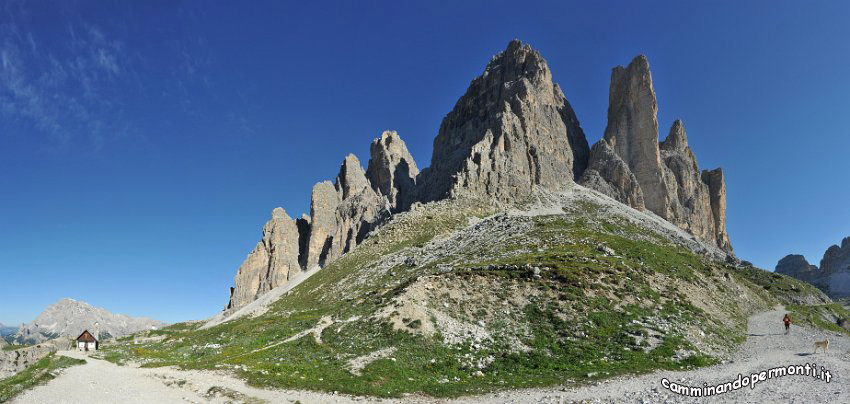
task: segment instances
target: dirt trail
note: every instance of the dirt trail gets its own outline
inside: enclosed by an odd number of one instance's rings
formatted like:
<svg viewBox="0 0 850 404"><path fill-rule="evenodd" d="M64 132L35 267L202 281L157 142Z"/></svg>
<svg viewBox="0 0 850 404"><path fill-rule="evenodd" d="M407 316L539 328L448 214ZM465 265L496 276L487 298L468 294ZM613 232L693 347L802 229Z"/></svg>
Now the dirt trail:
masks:
<svg viewBox="0 0 850 404"><path fill-rule="evenodd" d="M752 403L775 402L841 402L850 396L850 338L817 330L793 326L790 335L784 335L781 319L784 312L781 307L749 318L749 338L731 362L697 370L682 372L663 371L630 378L616 378L591 386L564 389L556 388L517 390L451 400L410 397L399 400L385 400L312 392L256 389L225 373L202 371L183 371L171 368L146 369L117 365L88 357L78 352L62 352L63 355L86 359L89 363L65 370L57 379L17 397L14 403L169 403L246 402L295 403L407 402L418 403L526 403L613 402L650 403L661 402L745 402ZM801 365L815 363L831 372L830 383L807 376L786 376L759 382L754 389L746 387L707 399L697 399L676 395L662 386L662 378L689 386L713 385L735 380L739 374L746 376L780 366ZM812 354L814 341L830 339L829 353Z"/></svg>
<svg viewBox="0 0 850 404"><path fill-rule="evenodd" d="M118 366L109 362L92 358L83 353L75 351L63 351L58 354L87 360L86 364L66 369L60 376L46 384L24 393L11 402L19 404L30 403L37 404L52 403L59 404L94 403L148 404L153 403L262 403L334 403L373 402L378 400L366 398L302 391L266 390L249 387L242 381L221 372L203 371L185 371L172 368L141 368L129 366Z"/></svg>
<svg viewBox="0 0 850 404"><path fill-rule="evenodd" d="M813 329L793 326L790 335L785 335L781 319L785 312L782 307L749 318L747 340L729 363L683 372L662 371L635 377L610 379L597 385L559 391L551 389L537 389L506 392L472 398L456 400L456 403L486 402L499 403L559 403L579 401L583 402L652 403L706 402L715 403L752 403L789 402L811 403L849 402L850 392L850 338L836 334ZM780 366L801 365L812 362L830 371L832 377L830 383L804 376L786 376L757 383L753 389L748 387L707 398L684 397L673 393L662 386L661 379L666 378L673 382L690 386L716 385L737 379L738 374L746 376ZM829 338L829 353L812 354L814 342Z"/></svg>

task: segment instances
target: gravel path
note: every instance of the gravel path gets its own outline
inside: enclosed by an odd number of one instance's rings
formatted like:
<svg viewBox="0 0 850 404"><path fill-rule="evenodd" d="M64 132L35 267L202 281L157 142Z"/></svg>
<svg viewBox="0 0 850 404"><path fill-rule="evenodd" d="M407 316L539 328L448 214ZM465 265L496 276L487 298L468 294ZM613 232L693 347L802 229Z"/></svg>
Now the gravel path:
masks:
<svg viewBox="0 0 850 404"><path fill-rule="evenodd" d="M701 402L722 403L827 403L850 402L850 338L813 329L793 326L789 335L785 335L781 320L785 311L780 307L749 318L748 339L730 362L697 370L681 372L663 371L636 377L611 379L596 385L561 391L550 389L537 389L505 392L479 397L457 400L458 403L484 402L493 403L566 403L570 402L681 403ZM740 373L743 377L780 366L801 365L816 363L818 368L822 366L829 371L832 377L829 383L811 377L791 375L767 380L756 383L754 388L745 387L708 398L685 397L671 392L662 385L662 377L672 382L692 386L715 385L736 380ZM829 353L812 354L814 342L829 338Z"/></svg>
<svg viewBox="0 0 850 404"><path fill-rule="evenodd" d="M65 370L59 377L18 397L14 403L208 403L241 402L304 403L398 402L427 403L526 403L613 402L651 403L660 402L740 402L753 403L776 402L848 402L850 398L850 338L817 330L793 326L790 335L784 335L781 319L784 311L780 308L751 317L749 323L749 337L738 354L728 363L692 371L680 372L663 371L630 378L617 378L586 387L561 389L557 388L518 390L452 400L437 400L413 396L400 400L383 400L299 391L265 390L249 387L239 380L223 373L202 371L183 371L171 368L147 369L121 366L88 357L78 352L60 352L67 356L87 359L88 363ZM745 387L712 397L699 399L677 395L662 386L662 379L690 386L715 385L736 380L739 374L746 379L752 374L781 366L815 364L831 372L830 383L808 376L789 375L758 382L754 388ZM830 339L829 353L812 354L814 340Z"/></svg>

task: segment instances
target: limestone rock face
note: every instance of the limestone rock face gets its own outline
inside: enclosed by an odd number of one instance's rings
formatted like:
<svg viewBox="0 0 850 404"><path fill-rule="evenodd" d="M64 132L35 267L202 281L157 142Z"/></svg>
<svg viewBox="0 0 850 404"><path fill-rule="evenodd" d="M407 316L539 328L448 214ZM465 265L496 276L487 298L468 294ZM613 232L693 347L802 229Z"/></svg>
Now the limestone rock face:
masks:
<svg viewBox="0 0 850 404"><path fill-rule="evenodd" d="M609 99L608 122L602 143L597 143L591 155L588 170L579 182L638 209L645 208L703 240L713 243L732 254L732 249L725 227L726 193L723 175L721 170L700 172L696 158L689 146L684 126L680 120L675 121L665 141L658 143L657 104L647 58L638 55L627 67L615 67L612 72Z"/></svg>
<svg viewBox="0 0 850 404"><path fill-rule="evenodd" d="M309 240L307 247L306 269L309 269L317 265L323 266L333 243L333 238L336 232L337 227L336 210L340 203L340 197L336 189L332 183L328 181L324 181L314 185L312 192L311 203L311 218Z"/></svg>
<svg viewBox="0 0 850 404"><path fill-rule="evenodd" d="M843 239L841 245L833 245L828 248L820 262L820 267L811 265L800 255L789 255L780 260L776 267L776 272L785 274L813 284L833 299L838 298L850 297L850 236Z"/></svg>
<svg viewBox="0 0 850 404"><path fill-rule="evenodd" d="M415 180L419 173L419 169L403 141L395 131L384 131L380 138L374 139L370 146L370 155L366 176L371 184L374 191L386 197L393 211L405 210L415 188Z"/></svg>
<svg viewBox="0 0 850 404"><path fill-rule="evenodd" d="M723 249L731 252L732 248L729 236L726 230L726 189L724 175L721 167L714 170L704 170L702 173L702 179L709 187L709 194L711 207L715 225L715 232L716 244Z"/></svg>
<svg viewBox="0 0 850 404"><path fill-rule="evenodd" d="M339 199L343 200L360 192L365 189L370 187L364 171L357 157L352 154L350 154L345 157L336 180L335 187L339 195Z"/></svg>
<svg viewBox="0 0 850 404"><path fill-rule="evenodd" d="M579 184L598 191L620 202L639 210L645 210L643 194L639 184L627 165L613 150L605 139L600 139L593 147L590 152L589 165L579 180Z"/></svg>
<svg viewBox="0 0 850 404"><path fill-rule="evenodd" d="M340 201L335 210L335 220L336 226L332 234L326 256L320 258L320 265L332 261L353 248L363 240L368 232L381 221L389 211L388 201L373 190L359 161L354 155L349 155L345 159L341 167L336 186Z"/></svg>
<svg viewBox="0 0 850 404"><path fill-rule="evenodd" d="M573 181L586 167L589 152L587 142L575 114L558 86L553 84L550 70L543 57L529 46L515 40L508 45L507 49L492 59L481 76L473 80L466 92L443 120L436 138L430 167L423 171L419 199L424 202L465 194L488 197L501 201L513 201L537 187L557 189Z"/></svg>
<svg viewBox="0 0 850 404"><path fill-rule="evenodd" d="M821 283L826 285L825 292L832 297L846 297L850 296L850 236L842 240L841 246L835 245L828 248L823 257L820 264L820 268L825 279Z"/></svg>
<svg viewBox="0 0 850 404"><path fill-rule="evenodd" d="M283 208L279 207L273 210L272 218L263 227L262 239L248 256L238 270L235 280L236 287L232 290L229 308L240 307L254 300L261 295L285 283L302 269L299 263L299 231L295 220L291 219Z"/></svg>
<svg viewBox="0 0 850 404"><path fill-rule="evenodd" d="M826 251L821 261L820 266L821 269L828 274L832 274L841 271L850 271L850 236L842 240L841 246L835 245L830 246Z"/></svg>
<svg viewBox="0 0 850 404"><path fill-rule="evenodd" d="M628 166L638 181L643 192L646 208L667 220L671 217L671 202L662 167L658 139L657 104L648 61L644 55L633 59L627 67L618 66L612 71L609 95L608 123L603 137Z"/></svg>
<svg viewBox="0 0 850 404"><path fill-rule="evenodd" d="M778 273L788 275L804 281L811 282L817 274L818 267L809 263L802 255L794 254L789 254L780 260L775 267L775 272Z"/></svg>
<svg viewBox="0 0 850 404"><path fill-rule="evenodd" d="M671 128L667 138L660 145L661 154L664 167L666 191L670 198L670 216L668 220L699 238L713 242L716 240L715 223L709 192L709 186L703 180L695 157L688 144L687 136L681 120L676 120Z"/></svg>

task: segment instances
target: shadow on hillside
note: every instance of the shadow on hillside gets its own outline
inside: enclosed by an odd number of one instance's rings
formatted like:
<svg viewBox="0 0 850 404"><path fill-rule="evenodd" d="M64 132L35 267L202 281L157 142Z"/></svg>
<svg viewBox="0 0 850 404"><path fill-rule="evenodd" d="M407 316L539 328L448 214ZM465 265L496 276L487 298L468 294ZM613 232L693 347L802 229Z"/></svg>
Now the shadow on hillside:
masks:
<svg viewBox="0 0 850 404"><path fill-rule="evenodd" d="M810 356L814 354L810 352L806 352L804 353L798 353L797 356L805 357L806 356Z"/></svg>
<svg viewBox="0 0 850 404"><path fill-rule="evenodd" d="M773 336L779 335L783 335L783 333L767 333L761 334L749 333L748 336L754 337Z"/></svg>

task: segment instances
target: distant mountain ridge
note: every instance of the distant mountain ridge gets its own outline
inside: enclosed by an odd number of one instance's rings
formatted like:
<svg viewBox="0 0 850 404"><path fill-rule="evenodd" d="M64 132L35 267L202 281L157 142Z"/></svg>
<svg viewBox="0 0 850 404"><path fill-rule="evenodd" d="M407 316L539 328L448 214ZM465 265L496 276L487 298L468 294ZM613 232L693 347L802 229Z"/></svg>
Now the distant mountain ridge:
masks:
<svg viewBox="0 0 850 404"><path fill-rule="evenodd" d="M12 335L16 333L17 329L16 327L8 326L4 325L0 322L0 346L1 346L5 343L7 338L10 339Z"/></svg>
<svg viewBox="0 0 850 404"><path fill-rule="evenodd" d="M118 337L145 330L162 327L166 324L146 317L132 317L121 314L114 314L102 308L96 308L85 302L67 298L48 306L34 321L22 325L11 338L15 343L37 344L56 337L76 337L86 329L94 334L99 332L101 338Z"/></svg>
<svg viewBox="0 0 850 404"><path fill-rule="evenodd" d="M825 252L819 267L811 264L800 254L790 254L781 259L774 268L777 273L785 274L810 283L817 287L833 299L850 297L850 237L846 237L842 241L840 246L836 244L829 247Z"/></svg>

